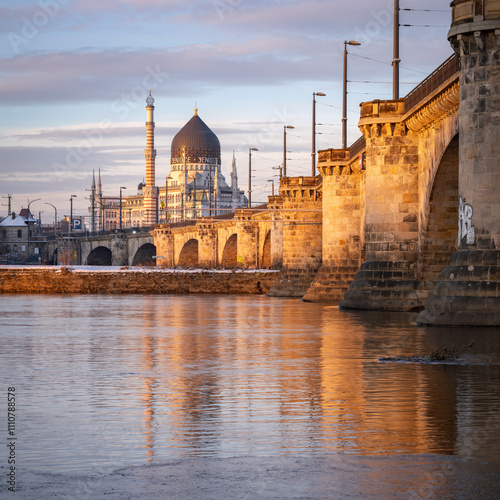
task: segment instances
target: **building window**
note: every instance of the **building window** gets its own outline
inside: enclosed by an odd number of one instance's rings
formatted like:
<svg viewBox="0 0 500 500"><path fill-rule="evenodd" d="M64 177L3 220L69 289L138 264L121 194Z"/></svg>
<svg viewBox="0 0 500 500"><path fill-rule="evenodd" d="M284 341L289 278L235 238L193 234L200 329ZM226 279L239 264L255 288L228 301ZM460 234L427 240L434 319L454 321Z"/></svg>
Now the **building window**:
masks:
<svg viewBox="0 0 500 500"><path fill-rule="evenodd" d="M13 245L13 251L16 252L17 252L17 245Z"/></svg>
<svg viewBox="0 0 500 500"><path fill-rule="evenodd" d="M20 228L17 233L18 233L18 238L22 238L22 231Z"/></svg>

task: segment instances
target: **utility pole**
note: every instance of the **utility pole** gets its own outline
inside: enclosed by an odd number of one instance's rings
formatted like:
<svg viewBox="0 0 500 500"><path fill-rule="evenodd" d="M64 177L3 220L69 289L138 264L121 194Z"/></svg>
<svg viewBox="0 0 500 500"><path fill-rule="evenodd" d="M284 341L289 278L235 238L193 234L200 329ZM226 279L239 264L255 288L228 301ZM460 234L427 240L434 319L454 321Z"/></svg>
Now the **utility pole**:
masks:
<svg viewBox="0 0 500 500"><path fill-rule="evenodd" d="M394 37L393 60L392 64L393 66L393 100L399 100L399 64L401 61L399 57L399 11L400 13L399 4L399 0L394 0Z"/></svg>
<svg viewBox="0 0 500 500"><path fill-rule="evenodd" d="M6 195L8 196L4 196L1 198L8 198L8 216L11 216L11 201L12 197L11 194ZM5 206L4 204L1 205Z"/></svg>

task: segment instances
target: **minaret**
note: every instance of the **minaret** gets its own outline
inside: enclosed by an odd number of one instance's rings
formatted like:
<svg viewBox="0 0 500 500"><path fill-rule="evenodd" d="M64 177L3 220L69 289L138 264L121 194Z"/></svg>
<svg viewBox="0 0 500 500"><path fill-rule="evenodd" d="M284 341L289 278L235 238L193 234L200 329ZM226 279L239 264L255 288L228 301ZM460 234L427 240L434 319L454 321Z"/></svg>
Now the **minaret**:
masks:
<svg viewBox="0 0 500 500"><path fill-rule="evenodd" d="M147 135L147 147L144 151L146 162L146 185L143 189L143 204L145 212L144 221L145 219L147 225L151 225L157 223L157 207L158 189L155 185L155 165L156 151L154 148L154 129L155 125L154 120L154 99L151 95L151 89L149 95L146 100L147 119L146 123Z"/></svg>
<svg viewBox="0 0 500 500"><path fill-rule="evenodd" d="M232 204L232 208L235 209L238 205L239 200L238 197L239 197L238 180L236 164L235 155L233 150L232 168L231 175Z"/></svg>

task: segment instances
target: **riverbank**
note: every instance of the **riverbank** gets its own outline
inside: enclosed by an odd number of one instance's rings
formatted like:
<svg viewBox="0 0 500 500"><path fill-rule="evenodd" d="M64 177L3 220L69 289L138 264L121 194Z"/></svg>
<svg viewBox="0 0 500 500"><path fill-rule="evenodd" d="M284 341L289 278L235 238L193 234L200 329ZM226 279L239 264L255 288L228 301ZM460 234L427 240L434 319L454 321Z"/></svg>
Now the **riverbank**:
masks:
<svg viewBox="0 0 500 500"><path fill-rule="evenodd" d="M270 270L212 270L196 269L186 270L132 267L56 266L0 266L0 294L65 294L69 293L80 294L266 294L277 277L278 271Z"/></svg>

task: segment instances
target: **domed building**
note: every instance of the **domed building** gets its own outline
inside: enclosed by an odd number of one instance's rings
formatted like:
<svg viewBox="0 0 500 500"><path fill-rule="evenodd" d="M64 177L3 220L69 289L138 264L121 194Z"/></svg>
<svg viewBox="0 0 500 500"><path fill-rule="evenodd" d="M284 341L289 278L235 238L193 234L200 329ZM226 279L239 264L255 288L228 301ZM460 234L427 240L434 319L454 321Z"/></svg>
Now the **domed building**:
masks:
<svg viewBox="0 0 500 500"><path fill-rule="evenodd" d="M95 231L146 226L156 223L175 222L202 217L219 216L233 211L238 207L246 207L248 202L243 191L239 189L235 158L233 154L230 186L221 171L221 151L219 139L198 115L196 108L193 116L172 140L171 147L170 172L155 182L155 167L156 149L154 149L154 100L150 94L147 100L147 147L144 151L146 162L145 182L139 183L136 195L116 197L103 197L100 173L97 185L94 178L91 187L93 204L90 208L91 228Z"/></svg>
<svg viewBox="0 0 500 500"><path fill-rule="evenodd" d="M231 185L228 185L221 171L221 160L220 143L217 137L199 116L196 108L194 115L176 135L172 141L171 148L170 173L168 177L167 189L160 189L161 206L168 210L168 220L172 222L204 216L216 216L231 212L237 207L246 205L246 200L243 191L239 189L234 154L233 159L231 177ZM167 199L161 196L166 193Z"/></svg>

